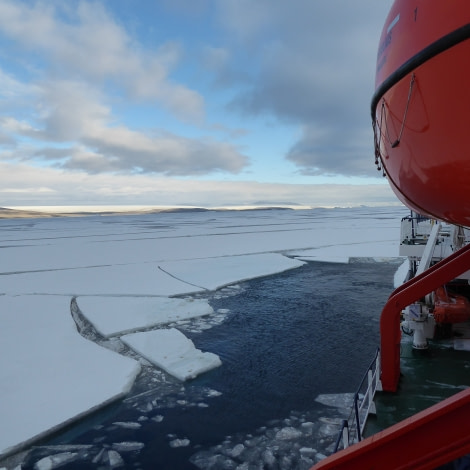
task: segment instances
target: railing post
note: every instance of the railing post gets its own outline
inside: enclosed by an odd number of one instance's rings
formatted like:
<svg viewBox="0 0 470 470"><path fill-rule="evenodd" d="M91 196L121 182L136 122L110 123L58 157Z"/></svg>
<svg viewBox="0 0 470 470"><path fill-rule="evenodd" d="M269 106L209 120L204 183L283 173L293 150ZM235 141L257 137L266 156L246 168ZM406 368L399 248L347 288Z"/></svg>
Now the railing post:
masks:
<svg viewBox="0 0 470 470"><path fill-rule="evenodd" d="M342 440L345 448L353 441L361 442L367 418L369 413L375 413L375 407L374 398L376 390L382 390L380 379L380 350L378 347L376 353L374 360L370 364L362 379L353 399L350 416L347 420L343 420L343 422L337 438L336 445L333 452L336 453ZM351 430L355 428L356 430L357 439L351 439L349 426L351 426ZM359 403L361 391L363 387L365 383L368 387L365 389L361 403Z"/></svg>
<svg viewBox="0 0 470 470"><path fill-rule="evenodd" d="M381 357L378 351L376 362L375 379L376 379L375 390L378 391L383 391L381 379Z"/></svg>
<svg viewBox="0 0 470 470"><path fill-rule="evenodd" d="M368 395L369 393L368 402L368 410L367 414L371 413L375 414L376 412L374 400L374 391L375 393L373 374L372 369L369 369L368 374ZM366 419L365 421L364 419L364 425L365 423Z"/></svg>
<svg viewBox="0 0 470 470"><path fill-rule="evenodd" d="M349 425L348 420L343 420L342 423L341 431L338 435L336 443L334 452L336 452L339 450L339 446L341 442L342 439L343 443L343 448L345 449L350 446L349 445Z"/></svg>
<svg viewBox="0 0 470 470"><path fill-rule="evenodd" d="M349 448L349 433L348 422L347 420L343 420L343 433L342 431L343 437L343 446L345 450L348 446Z"/></svg>
<svg viewBox="0 0 470 470"><path fill-rule="evenodd" d="M355 415L356 419L357 437L358 442L360 442L362 439L361 432L361 428L359 412L358 405L359 395L360 394L356 393L354 399Z"/></svg>

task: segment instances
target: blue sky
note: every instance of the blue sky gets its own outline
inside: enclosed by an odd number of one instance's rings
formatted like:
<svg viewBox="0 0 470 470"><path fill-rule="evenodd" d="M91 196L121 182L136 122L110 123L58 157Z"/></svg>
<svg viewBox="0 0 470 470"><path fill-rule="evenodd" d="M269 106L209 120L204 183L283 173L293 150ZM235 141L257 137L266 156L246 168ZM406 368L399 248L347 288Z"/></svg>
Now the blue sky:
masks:
<svg viewBox="0 0 470 470"><path fill-rule="evenodd" d="M385 181L375 168L369 108L372 95L378 39L392 0L343 0L132 0L66 1L0 0L0 206L113 204L214 206L291 203L310 206L385 204L397 201Z"/></svg>

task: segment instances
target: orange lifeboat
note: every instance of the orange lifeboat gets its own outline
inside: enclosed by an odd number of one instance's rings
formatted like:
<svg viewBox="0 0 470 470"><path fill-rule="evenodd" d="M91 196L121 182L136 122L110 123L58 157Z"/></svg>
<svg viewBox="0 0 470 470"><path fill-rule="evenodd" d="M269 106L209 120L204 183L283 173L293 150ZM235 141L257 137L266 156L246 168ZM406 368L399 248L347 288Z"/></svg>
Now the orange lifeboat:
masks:
<svg viewBox="0 0 470 470"><path fill-rule="evenodd" d="M434 292L435 297L433 314L434 318L437 323L456 323L465 322L470 320L470 303L464 296L449 292L444 287L440 287Z"/></svg>
<svg viewBox="0 0 470 470"><path fill-rule="evenodd" d="M387 19L380 40L377 60L376 87L371 106L375 140L376 163L379 170L383 170L397 196L405 205L421 214L459 225L470 226L470 0L395 0Z"/></svg>

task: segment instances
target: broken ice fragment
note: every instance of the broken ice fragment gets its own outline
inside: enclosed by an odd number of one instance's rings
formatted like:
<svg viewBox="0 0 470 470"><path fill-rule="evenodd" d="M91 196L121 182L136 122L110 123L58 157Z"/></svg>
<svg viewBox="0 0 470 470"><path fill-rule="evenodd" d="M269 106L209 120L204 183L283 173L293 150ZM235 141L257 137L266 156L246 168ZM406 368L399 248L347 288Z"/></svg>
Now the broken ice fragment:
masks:
<svg viewBox="0 0 470 470"><path fill-rule="evenodd" d="M221 360L217 355L209 352L203 352L195 348L194 343L183 335L178 329L171 328L131 334L122 337L122 340L145 358L154 364L180 380L184 381L221 365Z"/></svg>

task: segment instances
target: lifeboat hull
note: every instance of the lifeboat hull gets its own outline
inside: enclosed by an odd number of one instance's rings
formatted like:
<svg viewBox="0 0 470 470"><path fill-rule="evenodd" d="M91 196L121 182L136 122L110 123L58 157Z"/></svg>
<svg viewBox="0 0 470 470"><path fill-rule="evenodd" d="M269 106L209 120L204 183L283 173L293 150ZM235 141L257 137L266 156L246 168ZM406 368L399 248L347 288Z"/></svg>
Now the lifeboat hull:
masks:
<svg viewBox="0 0 470 470"><path fill-rule="evenodd" d="M463 296L448 292L442 287L441 287L435 291L435 304L433 312L434 319L438 323L455 323L466 322L470 320L470 302Z"/></svg>
<svg viewBox="0 0 470 470"><path fill-rule="evenodd" d="M376 151L376 163L388 178L391 186L399 199L406 205L419 213L452 223L466 226L470 224L470 2L463 0L423 0L411 3L407 0L397 0L392 7L383 31L377 60L376 89L372 102L372 113Z"/></svg>

